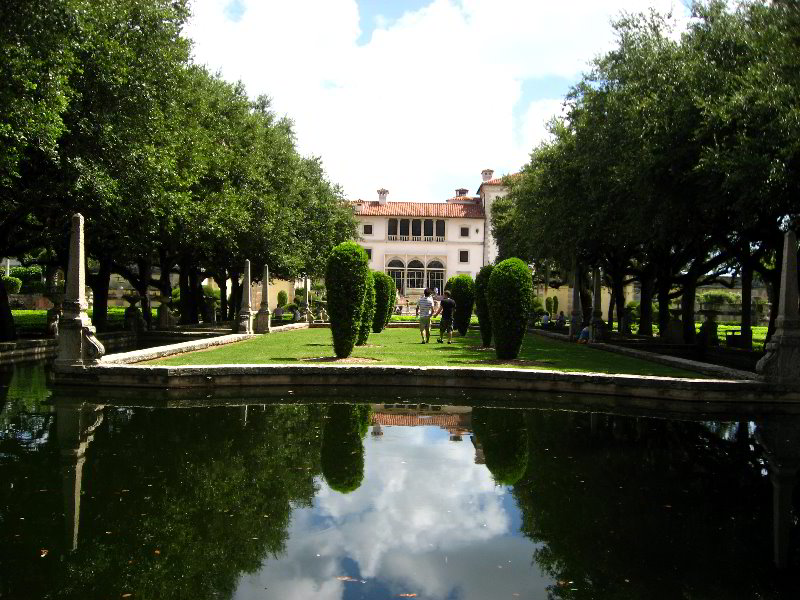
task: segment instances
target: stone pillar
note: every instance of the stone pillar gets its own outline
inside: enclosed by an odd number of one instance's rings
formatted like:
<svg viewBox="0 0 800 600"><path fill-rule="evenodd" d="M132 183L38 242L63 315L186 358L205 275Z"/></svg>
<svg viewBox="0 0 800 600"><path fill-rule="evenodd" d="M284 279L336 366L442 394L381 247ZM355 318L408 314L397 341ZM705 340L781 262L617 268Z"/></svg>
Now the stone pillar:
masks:
<svg viewBox="0 0 800 600"><path fill-rule="evenodd" d="M253 313L251 309L251 280L250 261L246 259L243 273L242 286L242 294L241 307L237 319L237 332L243 334L249 334L253 333Z"/></svg>
<svg viewBox="0 0 800 600"><path fill-rule="evenodd" d="M95 330L86 312L88 308L85 290L85 265L84 218L79 213L72 216L66 293L62 305L62 313L59 320L58 352L54 367L56 370L72 367L80 367L96 364L105 351L104 347L95 336Z"/></svg>
<svg viewBox="0 0 800 600"><path fill-rule="evenodd" d="M605 323L602 317L602 278L600 268L595 268L593 274L593 299L591 329L591 341L602 341L605 336Z"/></svg>
<svg viewBox="0 0 800 600"><path fill-rule="evenodd" d="M570 339L576 339L580 333L582 317L580 294L580 274L577 259L573 259L573 266L572 285L571 296L572 300L571 315L569 331Z"/></svg>
<svg viewBox="0 0 800 600"><path fill-rule="evenodd" d="M255 333L271 333L271 317L269 303L269 270L267 265L264 265L262 284L262 297L260 307L256 315L255 324Z"/></svg>
<svg viewBox="0 0 800 600"><path fill-rule="evenodd" d="M790 230L785 233L780 290L778 295L779 307L775 332L766 347L766 355L758 362L756 370L768 381L800 388L800 316L798 312L798 304L799 300L797 264L797 239L794 231Z"/></svg>

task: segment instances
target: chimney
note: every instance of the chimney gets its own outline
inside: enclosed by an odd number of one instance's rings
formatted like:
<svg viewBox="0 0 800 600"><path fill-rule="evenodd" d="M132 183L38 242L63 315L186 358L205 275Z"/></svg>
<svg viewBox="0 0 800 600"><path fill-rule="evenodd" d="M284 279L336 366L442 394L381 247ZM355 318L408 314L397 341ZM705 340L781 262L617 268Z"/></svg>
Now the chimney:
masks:
<svg viewBox="0 0 800 600"><path fill-rule="evenodd" d="M388 190L384 188L380 188L382 189L377 190L378 195L380 204L385 204L387 201Z"/></svg>
<svg viewBox="0 0 800 600"><path fill-rule="evenodd" d="M465 188L459 188L455 190L456 192L456 196L458 197L462 197L467 195L469 191Z"/></svg>
<svg viewBox="0 0 800 600"><path fill-rule="evenodd" d="M492 179L494 171L491 169L485 169L481 171L482 179L483 182L486 182Z"/></svg>

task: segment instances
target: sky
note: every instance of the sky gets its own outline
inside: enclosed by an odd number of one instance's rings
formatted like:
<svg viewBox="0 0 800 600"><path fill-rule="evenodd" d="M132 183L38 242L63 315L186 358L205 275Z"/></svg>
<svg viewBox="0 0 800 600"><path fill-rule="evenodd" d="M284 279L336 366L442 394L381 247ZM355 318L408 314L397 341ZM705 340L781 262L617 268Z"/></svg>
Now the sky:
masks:
<svg viewBox="0 0 800 600"><path fill-rule="evenodd" d="M610 23L623 12L640 12L650 8L685 16L685 0L330 0L193 0L193 15L185 33L194 41L194 59L230 81L242 80L252 98L264 93L272 99L273 110L292 119L300 153L321 157L330 181L341 185L347 199L377 199L377 188L388 188L390 201L443 201L462 187L476 193L483 169L493 169L496 176L519 171L534 147L547 137L546 122L561 111L564 95L589 67L590 60L614 47L614 33Z"/></svg>

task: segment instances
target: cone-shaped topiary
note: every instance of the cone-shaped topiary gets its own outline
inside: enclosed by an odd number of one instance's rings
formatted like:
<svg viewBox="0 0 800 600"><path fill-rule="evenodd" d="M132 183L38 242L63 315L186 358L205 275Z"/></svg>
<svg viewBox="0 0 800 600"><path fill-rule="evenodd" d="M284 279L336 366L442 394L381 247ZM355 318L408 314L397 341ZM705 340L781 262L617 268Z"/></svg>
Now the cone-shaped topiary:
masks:
<svg viewBox="0 0 800 600"><path fill-rule="evenodd" d="M530 311L533 286L531 273L527 265L519 258L509 258L495 265L490 275L487 293L487 301L491 319L497 357L501 359L510 359L518 356L527 326L527 322Z"/></svg>
<svg viewBox="0 0 800 600"><path fill-rule="evenodd" d="M366 344L372 327L373 321L376 311L376 294L374 284L374 277L372 272L368 271L361 322L359 333L356 344L360 346Z"/></svg>
<svg viewBox="0 0 800 600"><path fill-rule="evenodd" d="M328 307L334 350L337 357L344 358L350 355L357 340L360 328L369 270L367 253L355 242L345 242L333 248L328 259L325 277Z"/></svg>
<svg viewBox="0 0 800 600"><path fill-rule="evenodd" d="M375 311L372 322L372 333L380 333L385 327L391 312L390 301L393 303L394 297L394 283L391 277L380 271L373 271L373 275L375 295Z"/></svg>
<svg viewBox="0 0 800 600"><path fill-rule="evenodd" d="M388 278L391 283L387 300L388 310L387 310L385 322L384 326L388 325L390 321L391 317L394 312L397 299L397 288L394 279L393 279L387 275Z"/></svg>
<svg viewBox="0 0 800 600"><path fill-rule="evenodd" d="M462 336L467 334L471 318L475 296L475 285L472 277L466 274L461 274L449 278L445 286L445 290L449 290L452 298L456 302L456 307L453 322L453 328L459 332Z"/></svg>
<svg viewBox="0 0 800 600"><path fill-rule="evenodd" d="M493 269L493 265L486 265L480 269L475 280L475 311L479 321L482 343L483 347L489 347L492 343L492 326L486 296L490 276Z"/></svg>
<svg viewBox="0 0 800 600"><path fill-rule="evenodd" d="M323 477L331 488L341 493L348 493L357 489L362 483L364 472L364 453L362 440L369 426L369 405L334 404L328 407L328 417L324 427L321 448L321 468Z"/></svg>

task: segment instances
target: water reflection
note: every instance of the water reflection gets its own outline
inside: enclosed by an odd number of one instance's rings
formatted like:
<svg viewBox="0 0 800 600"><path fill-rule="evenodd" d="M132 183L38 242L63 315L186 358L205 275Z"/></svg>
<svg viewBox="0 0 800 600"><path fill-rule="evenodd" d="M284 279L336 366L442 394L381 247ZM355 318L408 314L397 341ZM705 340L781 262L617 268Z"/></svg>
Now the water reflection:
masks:
<svg viewBox="0 0 800 600"><path fill-rule="evenodd" d="M0 414L0 597L5 598L249 598L388 598L415 592L417 598L795 598L798 560L797 494L791 491L800 461L800 424L796 417L717 422L682 421L593 413L419 405L295 404L173 409L138 409L60 400L53 407L18 393ZM772 565L772 557L790 567L782 579Z"/></svg>

